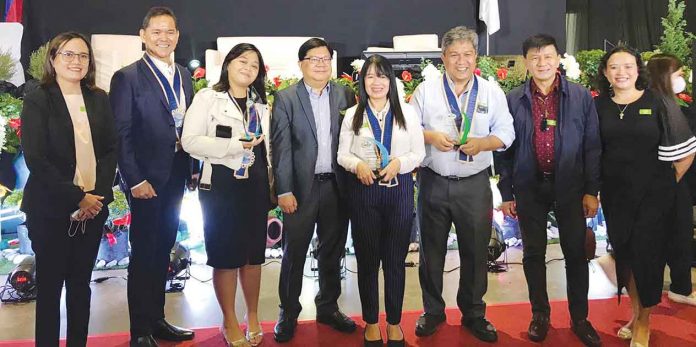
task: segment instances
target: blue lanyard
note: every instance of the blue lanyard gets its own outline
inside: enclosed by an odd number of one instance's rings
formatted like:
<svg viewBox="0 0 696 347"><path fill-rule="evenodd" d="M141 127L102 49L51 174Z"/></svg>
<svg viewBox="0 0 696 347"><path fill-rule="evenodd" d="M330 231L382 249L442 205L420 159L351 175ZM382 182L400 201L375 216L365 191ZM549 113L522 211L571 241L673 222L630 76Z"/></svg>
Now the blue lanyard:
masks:
<svg viewBox="0 0 696 347"><path fill-rule="evenodd" d="M462 130L462 113L458 106L456 97L449 85L445 74L443 74L443 82L445 91L450 109L452 113L456 116L455 119L456 124L459 129ZM474 76L471 77L474 79L474 84L471 90L468 92L469 94L467 98L468 102L464 116L466 116L470 125L474 113L477 99L478 91L478 79Z"/></svg>
<svg viewBox="0 0 696 347"><path fill-rule="evenodd" d="M366 108L368 119L376 144L380 150L381 154L382 167L387 167L389 160L389 154L391 150L392 135L393 129L393 116L391 108L389 110L385 118L385 128L383 133L379 122L369 106L370 105L366 105Z"/></svg>
<svg viewBox="0 0 696 347"><path fill-rule="evenodd" d="M175 73L173 83L173 89L164 75L157 67L153 62L149 56L145 53L144 59L148 64L155 74L163 88L168 102L170 112L175 110L178 108L179 100L179 96L181 89L181 77L178 69L175 65ZM174 91L174 90L176 90L176 95Z"/></svg>

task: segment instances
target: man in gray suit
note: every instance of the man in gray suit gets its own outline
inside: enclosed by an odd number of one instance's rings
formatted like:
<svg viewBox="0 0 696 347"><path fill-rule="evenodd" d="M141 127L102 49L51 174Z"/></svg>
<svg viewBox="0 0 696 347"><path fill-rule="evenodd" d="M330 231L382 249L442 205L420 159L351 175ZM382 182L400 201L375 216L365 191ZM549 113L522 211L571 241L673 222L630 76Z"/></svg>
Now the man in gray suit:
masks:
<svg viewBox="0 0 696 347"><path fill-rule="evenodd" d="M337 300L340 295L340 260L344 251L347 234L348 217L345 205L345 171L338 165L336 160L341 119L340 112L355 104L355 95L349 88L330 82L331 72L332 50L324 40L313 38L301 45L298 53L299 63L304 78L296 84L278 93L275 98L271 123L271 133L272 157L278 203L284 214L284 255L282 260L279 290L280 304L280 315L274 330L275 341L288 342L294 335L298 316L302 308L299 301L302 286L303 272L306 256L316 222L318 239L317 256L319 267L319 292L315 298L317 321L343 332L353 332L356 327L352 320L338 310Z"/></svg>

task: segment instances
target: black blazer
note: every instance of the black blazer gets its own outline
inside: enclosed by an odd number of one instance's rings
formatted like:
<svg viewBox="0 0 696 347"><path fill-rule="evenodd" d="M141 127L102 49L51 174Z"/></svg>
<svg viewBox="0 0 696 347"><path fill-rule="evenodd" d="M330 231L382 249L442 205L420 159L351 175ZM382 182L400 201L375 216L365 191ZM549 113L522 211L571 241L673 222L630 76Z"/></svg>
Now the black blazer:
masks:
<svg viewBox="0 0 696 347"><path fill-rule="evenodd" d="M22 142L26 163L30 172L24 193L21 210L29 214L35 213L45 217L67 217L78 208L85 193L73 183L75 173L76 161L73 125L66 103L57 84L43 86L26 95L21 116L22 124ZM112 186L115 174L118 142L113 117L108 97L103 90L93 90L83 87L82 92L90 126L97 165L97 174L94 194L104 196L104 206L113 200Z"/></svg>

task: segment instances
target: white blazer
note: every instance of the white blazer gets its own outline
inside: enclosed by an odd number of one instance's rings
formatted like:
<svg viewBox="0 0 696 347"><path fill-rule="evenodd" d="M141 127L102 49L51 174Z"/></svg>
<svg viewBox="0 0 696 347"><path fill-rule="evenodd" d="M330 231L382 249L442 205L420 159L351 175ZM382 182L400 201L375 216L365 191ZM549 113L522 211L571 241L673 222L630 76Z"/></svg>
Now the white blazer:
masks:
<svg viewBox="0 0 696 347"><path fill-rule="evenodd" d="M221 164L235 171L240 168L243 155L243 145L239 139L245 136L243 121L243 116L229 97L227 92L217 92L210 88L206 88L199 91L195 96L192 103L186 113L181 140L184 150L193 157L203 162L204 167L201 179L201 184L210 184L211 173L212 169L211 164ZM263 144L266 148L268 168L271 169L270 148L270 113L268 105L257 103L254 106L261 121L261 129L264 136ZM228 138L215 137L217 124L231 127L232 137Z"/></svg>
<svg viewBox="0 0 696 347"><path fill-rule="evenodd" d="M399 173L404 174L409 173L419 166L425 156L423 129L418 116L413 107L402 102L400 105L405 119L406 129L401 128L395 124L393 128L390 159L398 158L401 164ZM352 125L357 104L347 110L341 127L337 160L340 165L350 172L355 173L358 163L362 160L351 152L354 138L358 136L375 138L369 127L363 126L357 135L353 132Z"/></svg>

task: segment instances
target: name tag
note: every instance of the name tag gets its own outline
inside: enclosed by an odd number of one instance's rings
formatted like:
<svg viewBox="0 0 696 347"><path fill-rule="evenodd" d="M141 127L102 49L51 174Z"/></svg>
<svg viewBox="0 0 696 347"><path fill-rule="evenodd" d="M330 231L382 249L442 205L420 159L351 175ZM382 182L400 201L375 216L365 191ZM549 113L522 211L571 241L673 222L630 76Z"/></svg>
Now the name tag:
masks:
<svg viewBox="0 0 696 347"><path fill-rule="evenodd" d="M485 104L478 104L477 107L476 111L477 113L486 114L488 113L488 106Z"/></svg>
<svg viewBox="0 0 696 347"><path fill-rule="evenodd" d="M652 115L652 109L640 109L639 112L640 115Z"/></svg>

